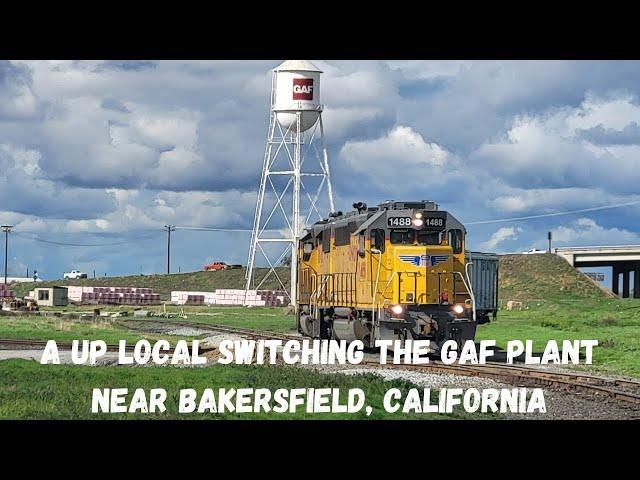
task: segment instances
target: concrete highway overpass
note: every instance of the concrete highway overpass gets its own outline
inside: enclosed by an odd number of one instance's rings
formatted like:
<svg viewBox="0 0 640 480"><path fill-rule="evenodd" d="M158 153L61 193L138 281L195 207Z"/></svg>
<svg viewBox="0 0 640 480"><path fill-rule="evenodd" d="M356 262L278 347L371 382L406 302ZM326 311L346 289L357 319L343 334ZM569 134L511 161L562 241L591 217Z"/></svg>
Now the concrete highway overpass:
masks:
<svg viewBox="0 0 640 480"><path fill-rule="evenodd" d="M576 268L585 267L612 267L612 292L627 299L630 295L631 275L633 271L633 298L640 298L640 245L625 245L623 246L604 246L570 247L555 248L555 253L563 258Z"/></svg>

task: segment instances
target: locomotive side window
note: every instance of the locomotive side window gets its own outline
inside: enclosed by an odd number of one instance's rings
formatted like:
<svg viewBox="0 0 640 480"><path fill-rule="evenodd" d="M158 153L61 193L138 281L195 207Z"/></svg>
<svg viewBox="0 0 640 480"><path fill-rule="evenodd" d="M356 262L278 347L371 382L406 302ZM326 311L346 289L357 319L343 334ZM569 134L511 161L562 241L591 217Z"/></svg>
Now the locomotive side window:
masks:
<svg viewBox="0 0 640 480"><path fill-rule="evenodd" d="M392 244L414 244L414 236L415 232L413 230L405 229L395 229L390 231L390 240Z"/></svg>
<svg viewBox="0 0 640 480"><path fill-rule="evenodd" d="M385 233L383 229L373 229L370 234L371 248L375 248L381 252L384 252L385 248Z"/></svg>
<svg viewBox="0 0 640 480"><path fill-rule="evenodd" d="M330 241L331 237L329 228L328 228L322 232L322 244L323 252L326 253L330 252Z"/></svg>
<svg viewBox="0 0 640 480"><path fill-rule="evenodd" d="M454 254L458 254L462 252L463 234L462 230L458 229L448 230L448 236L449 244L452 248Z"/></svg>
<svg viewBox="0 0 640 480"><path fill-rule="evenodd" d="M361 232L358 237L358 254L361 258L365 256L365 236L364 232Z"/></svg>
<svg viewBox="0 0 640 480"><path fill-rule="evenodd" d="M342 246L350 244L350 234L348 225L343 226L334 228L335 236L335 246Z"/></svg>
<svg viewBox="0 0 640 480"><path fill-rule="evenodd" d="M313 253L314 246L313 242L304 242L303 247L303 259L304 261L308 261L311 257L312 251Z"/></svg>

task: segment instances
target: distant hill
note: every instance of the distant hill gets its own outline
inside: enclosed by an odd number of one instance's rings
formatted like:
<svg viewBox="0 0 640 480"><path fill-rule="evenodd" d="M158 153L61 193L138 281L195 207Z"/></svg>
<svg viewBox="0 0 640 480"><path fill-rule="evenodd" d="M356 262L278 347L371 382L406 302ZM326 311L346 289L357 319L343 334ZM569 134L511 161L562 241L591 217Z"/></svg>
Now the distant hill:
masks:
<svg viewBox="0 0 640 480"><path fill-rule="evenodd" d="M163 300L169 300L171 290L194 291L213 291L219 288L230 289L244 289L245 283L245 269L232 269L234 270L210 271L201 271L185 273L150 275L138 275L114 277L103 277L84 279L45 281L36 283L38 287L74 285L83 286L99 286L144 287L153 288L155 292L160 294ZM10 285L18 296L24 296L35 287L35 283L14 283ZM276 277L272 273L260 289L281 289L280 285ZM285 287L289 286L290 275L288 267L278 267L276 270ZM269 269L257 269L255 273L256 285L264 277Z"/></svg>
<svg viewBox="0 0 640 480"><path fill-rule="evenodd" d="M500 267L499 297L502 304L510 300L522 301L533 300L541 300L552 301L565 298L605 298L608 294L588 277L569 265L564 259L552 254L510 255L499 255ZM169 300L171 290L198 291L213 291L218 288L237 289L244 289L244 269L204 272L203 271L166 275L139 275L76 280L62 280L39 282L37 286L70 285L140 287L150 287L160 294L163 300ZM33 283L15 283L10 285L20 297L35 287ZM280 266L277 271L285 286L289 287L289 268ZM279 283L272 274L261 288L268 289L279 289ZM257 269L255 278L259 281L266 273L268 269Z"/></svg>
<svg viewBox="0 0 640 480"><path fill-rule="evenodd" d="M510 300L520 301L535 300L544 300L551 301L564 298L605 298L609 296L606 290L597 285L594 281L572 266L563 259L553 254L512 254L499 256L500 277L499 282L499 297L502 304Z"/></svg>

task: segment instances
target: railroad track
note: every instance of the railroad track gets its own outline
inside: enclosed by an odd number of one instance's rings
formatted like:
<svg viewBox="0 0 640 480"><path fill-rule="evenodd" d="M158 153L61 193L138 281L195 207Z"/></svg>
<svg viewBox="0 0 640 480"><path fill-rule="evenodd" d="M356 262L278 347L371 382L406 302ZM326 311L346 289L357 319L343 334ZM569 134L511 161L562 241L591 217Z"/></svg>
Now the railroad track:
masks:
<svg viewBox="0 0 640 480"><path fill-rule="evenodd" d="M120 326L132 330L148 330L148 327L154 323L160 325L167 325L185 328L190 328L208 331L240 335L248 337L252 339L271 339L292 340L300 340L306 338L299 335L294 335L276 332L265 331L247 328L216 324L198 322L182 321L175 321L171 319L163 320L154 318L149 320L134 320L116 321L115 323ZM147 328L142 328L132 327L139 325Z"/></svg>
<svg viewBox="0 0 640 480"><path fill-rule="evenodd" d="M26 349L44 349L48 341L31 339L20 339L0 338L0 346L7 347L20 347ZM72 342L57 342L56 343L58 350L72 350ZM111 344L107 344L107 351L112 352L119 352L119 345ZM128 352L133 352L135 346L131 345L127 345L124 349Z"/></svg>
<svg viewBox="0 0 640 480"><path fill-rule="evenodd" d="M425 365L406 365L382 364L366 359L361 365L383 368L488 378L515 385L539 386L545 388L574 392L578 391L630 404L640 405L640 381L604 377L578 372L558 372L532 367L491 362L480 365L446 365L437 360ZM130 320L114 322L125 328L132 330L144 330L140 326L149 327L150 323L187 328L195 328L208 331L233 334L254 339L300 340L304 338L298 335L264 331L241 327L196 322L153 319L151 320ZM0 345L23 346L43 349L47 341L14 339L0 339ZM71 349L71 343L58 343L59 349ZM107 345L107 351L118 351L118 345ZM132 351L134 346L128 346L126 351Z"/></svg>
<svg viewBox="0 0 640 480"><path fill-rule="evenodd" d="M489 378L516 385L537 386L552 389L568 391L579 391L631 404L640 405L640 382L629 380L602 377L583 373L555 372L527 366L509 365L491 362L480 365L446 365L437 361L424 365L398 365L390 364L382 365L378 362L364 361L365 365L385 368L433 373L438 373Z"/></svg>
<svg viewBox="0 0 640 480"><path fill-rule="evenodd" d="M568 391L579 391L623 402L640 405L640 381L602 377L585 373L573 372L554 372L539 368L490 362L480 365L446 365L441 362L435 361L426 365L398 365L388 364L382 365L378 362L365 361L361 364L381 368L386 368L424 371L431 373L439 373L490 378L506 383L538 386L551 389L556 389ZM305 337L232 326L194 322L176 322L172 320L161 320L157 323L167 323L173 325L240 335L254 339L268 339L299 340Z"/></svg>

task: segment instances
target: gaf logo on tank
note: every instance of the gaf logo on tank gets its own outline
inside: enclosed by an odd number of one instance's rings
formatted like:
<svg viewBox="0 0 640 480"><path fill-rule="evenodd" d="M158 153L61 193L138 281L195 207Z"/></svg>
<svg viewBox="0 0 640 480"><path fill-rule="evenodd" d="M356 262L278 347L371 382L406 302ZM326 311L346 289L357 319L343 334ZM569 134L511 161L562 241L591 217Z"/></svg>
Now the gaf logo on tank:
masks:
<svg viewBox="0 0 640 480"><path fill-rule="evenodd" d="M313 78L293 78L293 100L313 100Z"/></svg>

